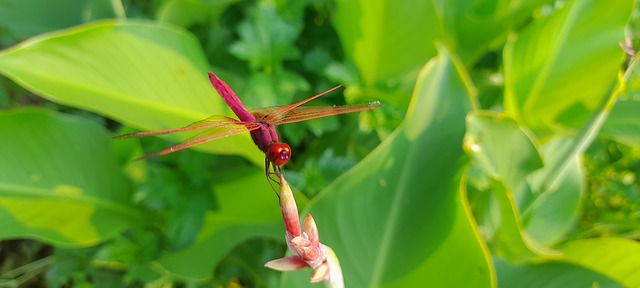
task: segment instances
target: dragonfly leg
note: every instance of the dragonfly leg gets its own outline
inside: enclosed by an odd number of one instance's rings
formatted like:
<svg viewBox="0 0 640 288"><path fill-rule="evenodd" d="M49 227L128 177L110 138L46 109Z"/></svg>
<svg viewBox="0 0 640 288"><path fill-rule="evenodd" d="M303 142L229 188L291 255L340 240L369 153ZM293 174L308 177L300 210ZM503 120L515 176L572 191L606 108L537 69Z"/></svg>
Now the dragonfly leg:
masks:
<svg viewBox="0 0 640 288"><path fill-rule="evenodd" d="M278 177L283 174L281 167L274 165L266 158L265 159L265 170L267 179L272 189L278 197L279 199L279 194L277 190L275 188L272 182L277 183L275 184L280 185L280 182L278 178L273 178L273 175L276 175ZM273 172L270 171L271 165L273 168Z"/></svg>

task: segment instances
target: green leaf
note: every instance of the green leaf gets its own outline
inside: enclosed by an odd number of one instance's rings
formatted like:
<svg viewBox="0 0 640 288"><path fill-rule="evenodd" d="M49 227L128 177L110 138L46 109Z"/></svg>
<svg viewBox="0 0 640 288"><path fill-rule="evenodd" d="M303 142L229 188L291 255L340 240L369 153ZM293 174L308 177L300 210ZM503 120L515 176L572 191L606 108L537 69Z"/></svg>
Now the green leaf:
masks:
<svg viewBox="0 0 640 288"><path fill-rule="evenodd" d="M465 116L470 110L471 87L466 86L468 79L460 63L453 59L447 50L441 49L439 58L428 63L418 78L409 112L403 124L364 160L329 186L307 206L317 223L322 243L331 247L338 255L347 287L422 287L427 282L434 287L489 287L493 281L493 273L487 251L475 228L464 191L460 189L461 166L459 161L465 157L461 146L465 128ZM287 287L310 287L305 273L289 272L284 279Z"/></svg>
<svg viewBox="0 0 640 288"><path fill-rule="evenodd" d="M540 135L546 136L550 131L571 128L579 128L596 109L602 100L610 91L616 78L623 52L617 44L624 39L624 30L633 2L626 0L615 0L611 1L571 1L548 17L537 20L511 39L504 51L505 73L505 109L515 118Z"/></svg>
<svg viewBox="0 0 640 288"><path fill-rule="evenodd" d="M525 189L527 175L542 167L542 160L530 138L520 128L516 122L508 117L500 116L488 111L477 111L467 116L467 131L464 142L464 148L475 164L481 167L488 176L501 181L506 185L507 189L515 193Z"/></svg>
<svg viewBox="0 0 640 288"><path fill-rule="evenodd" d="M496 43L503 43L507 34L514 26L521 25L522 21L530 17L532 12L544 3L554 2L550 0L530 0L526 1L512 0L476 0L474 1L434 1L439 7L439 17L443 27L445 38L449 44L455 47L458 54L464 63L473 63Z"/></svg>
<svg viewBox="0 0 640 288"><path fill-rule="evenodd" d="M208 22L214 25L218 23L221 15L229 5L239 1L240 0L226 0L200 1L186 0L168 0L161 3L157 13L157 20L167 22L185 27L187 27L202 22L206 23Z"/></svg>
<svg viewBox="0 0 640 288"><path fill-rule="evenodd" d="M124 12L122 7L120 1L100 0L63 0L53 3L41 0L4 0L0 2L0 28L5 28L0 30L7 30L15 37L20 40L43 33L66 28L96 19L107 18L112 18L117 15L123 16Z"/></svg>
<svg viewBox="0 0 640 288"><path fill-rule="evenodd" d="M601 136L609 138L630 146L640 146L640 112L640 99L634 98L625 98L623 99L618 99L609 115L600 132Z"/></svg>
<svg viewBox="0 0 640 288"><path fill-rule="evenodd" d="M581 193L584 189L579 159L574 157L567 169L567 175L558 181L558 186L545 193L539 190L529 191L530 184L536 189L546 186L539 181L544 181L543 176L548 169L536 174L534 172L542 167L542 161L537 149L529 138L512 119L496 115L490 112L475 112L467 117L467 133L465 137L465 147L473 162L482 168L485 174L501 183L492 183L491 189L499 204L500 226L496 231L493 250L495 254L511 261L520 261L537 254L555 254L541 245L550 245L562 239L573 226L578 216L578 206ZM573 140L564 138L564 142L555 139L543 145L542 150L548 168L566 161L564 154L554 152L565 151L567 145L571 145ZM490 205L489 209L499 208Z"/></svg>
<svg viewBox="0 0 640 288"><path fill-rule="evenodd" d="M433 42L441 36L440 24L437 20L436 9L431 1L406 1L360 0L356 1L348 0L338 0L334 20L334 25L339 36L347 59L354 62L361 74L363 86L370 87L379 81L397 80L410 72L417 73L424 63L437 53Z"/></svg>
<svg viewBox="0 0 640 288"><path fill-rule="evenodd" d="M252 107L262 107L291 104L293 96L297 91L302 90L304 91L309 90L309 86L305 79L296 74L283 71L281 73L269 75L261 73L255 73L250 76L240 90L241 95L260 95L260 97L246 98L245 105Z"/></svg>
<svg viewBox="0 0 640 288"><path fill-rule="evenodd" d="M32 39L18 46L0 53L0 72L40 96L67 105L96 112L143 130L178 128L228 110L208 81L206 60L195 37L175 27L155 23L131 21L125 22L105 21ZM219 140L197 146L197 149L215 153L238 154L248 158L257 164L262 165L264 157L249 139L249 134ZM171 140L186 139L188 135L172 136Z"/></svg>
<svg viewBox="0 0 640 288"><path fill-rule="evenodd" d="M32 237L60 245L90 246L115 236L131 226L149 224L151 220L148 215L131 205L132 189L117 167L114 154L110 145L110 137L101 127L92 122L39 109L25 109L0 113L0 159L4 159L0 163L0 220L3 224L0 233L0 238Z"/></svg>
<svg viewBox="0 0 640 288"><path fill-rule="evenodd" d="M263 69L268 75L281 68L283 60L295 59L299 57L299 52L293 44L299 33L299 28L281 19L274 6L267 4L259 4L254 8L249 10L247 20L239 24L238 32L241 40L233 44L230 48L230 52L237 57L248 61L252 70Z"/></svg>
<svg viewBox="0 0 640 288"><path fill-rule="evenodd" d="M523 225L528 234L542 244L550 246L564 239L566 234L573 229L580 216L579 206L587 188L584 173L580 152L568 158L563 153L576 139L555 138L540 147L546 166L529 177L529 182L533 190L530 195L520 196L526 199L521 202ZM567 161L565 170L555 184L544 183L551 167Z"/></svg>
<svg viewBox="0 0 640 288"><path fill-rule="evenodd" d="M618 238L601 238L597 239L587 239L570 242L562 247L564 254L564 259L569 262L591 269L609 277L617 281L626 287L640 287L640 273L637 271L640 266L640 244L635 241Z"/></svg>
<svg viewBox="0 0 640 288"><path fill-rule="evenodd" d="M542 161L537 149L527 135L520 128L514 120L485 111L472 113L467 118L467 133L465 137L465 148L474 163L479 166L486 175L494 179L490 189L499 206L489 205L488 209L497 211L489 215L500 215L498 219L488 218L484 221L499 221L496 231L489 231L489 227L485 227L486 235L492 234L492 252L510 261L523 261L536 255L552 255L557 253L545 248L540 244L548 244L562 238L577 218L577 205L581 191L579 173L573 173L569 179L578 179L577 183L573 181L564 181L562 188L543 195L531 195L527 178L535 171L542 168ZM530 207L528 217L523 219L520 213L524 199L536 202ZM553 163L561 159L545 159ZM555 151L551 147L548 151Z"/></svg>
<svg viewBox="0 0 640 288"><path fill-rule="evenodd" d="M491 249L492 253L509 261L514 262L521 262L532 259L535 255L541 255L550 256L558 253L550 250L540 245L533 239L523 232L521 219L517 204L514 199L513 193L505 188L502 182L493 181L492 188L493 195L496 199L499 206L500 224L493 237Z"/></svg>
<svg viewBox="0 0 640 288"><path fill-rule="evenodd" d="M207 279L220 260L232 249L240 243L254 237L268 237L278 239L284 239L284 229L278 204L278 199L273 193L266 182L264 171L257 169L244 170L240 171L231 171L226 175L219 175L219 179L227 179L227 181L213 187L219 210L208 212L205 216L203 228L194 244L178 251L166 253L158 262L169 272L188 279ZM255 187L262 187L260 190Z"/></svg>
<svg viewBox="0 0 640 288"><path fill-rule="evenodd" d="M540 288L577 288L588 287L611 288L621 288L624 287L611 279L581 266L558 262L548 262L532 264L512 265L505 261L498 258L494 260L497 273L498 287Z"/></svg>

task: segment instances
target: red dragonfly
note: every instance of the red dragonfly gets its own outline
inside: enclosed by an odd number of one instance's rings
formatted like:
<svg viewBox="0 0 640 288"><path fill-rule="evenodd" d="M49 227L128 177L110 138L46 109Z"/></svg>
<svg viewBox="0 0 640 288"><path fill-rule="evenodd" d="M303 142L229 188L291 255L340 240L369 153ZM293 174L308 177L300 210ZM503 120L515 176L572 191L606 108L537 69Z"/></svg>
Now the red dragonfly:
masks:
<svg viewBox="0 0 640 288"><path fill-rule="evenodd" d="M284 106L276 106L247 110L240 100L230 87L210 71L209 78L213 86L231 109L235 113L239 120L219 115L215 115L200 121L195 122L183 128L141 132L117 136L114 138L127 138L149 136L196 130L203 130L194 136L176 145L158 152L141 157L138 160L164 155L214 140L244 133L250 132L253 140L260 150L265 153L265 167L267 178L271 174L269 170L273 164L273 173L278 175L282 174L282 165L288 162L291 156L291 149L288 144L280 142L275 126L303 121L335 115L374 109L383 105L378 101L369 103L338 106L300 106L306 103L329 93L341 87L340 85L309 98L293 104Z"/></svg>

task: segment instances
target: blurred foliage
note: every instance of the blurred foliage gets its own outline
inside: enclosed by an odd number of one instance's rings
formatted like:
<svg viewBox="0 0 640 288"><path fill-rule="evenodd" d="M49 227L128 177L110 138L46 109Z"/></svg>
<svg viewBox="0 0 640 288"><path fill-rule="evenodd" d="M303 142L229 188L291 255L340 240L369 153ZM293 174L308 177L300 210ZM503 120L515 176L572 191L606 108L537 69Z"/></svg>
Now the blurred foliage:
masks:
<svg viewBox="0 0 640 288"><path fill-rule="evenodd" d="M637 178L640 174L640 150L636 147L632 147L606 140L601 140L593 143L586 154L585 165L589 173L588 178L589 192L583 203L584 210L577 228L576 238L588 238L612 236L619 236L631 239L640 239L640 183Z"/></svg>
<svg viewBox="0 0 640 288"><path fill-rule="evenodd" d="M262 268L266 261L281 257L286 251L277 200L264 178L263 155L244 134L146 161L131 160L165 148L189 135L113 141L110 136L142 130L177 128L214 114L232 115L206 81L206 70L215 72L230 85L248 107L287 105L344 83L346 88L313 101L313 105L329 106L380 100L386 105L380 109L277 127L294 151L285 169L290 183L298 190L297 201L317 220L322 239L339 254L348 287L488 287L521 285L525 287L635 287L640 284L640 180L639 82L640 1L566 1L510 1L262 0L249 1L229 0L64 0L53 4L43 0L0 0L0 183L0 287L174 287L300 287L308 284L308 273L284 274Z"/></svg>

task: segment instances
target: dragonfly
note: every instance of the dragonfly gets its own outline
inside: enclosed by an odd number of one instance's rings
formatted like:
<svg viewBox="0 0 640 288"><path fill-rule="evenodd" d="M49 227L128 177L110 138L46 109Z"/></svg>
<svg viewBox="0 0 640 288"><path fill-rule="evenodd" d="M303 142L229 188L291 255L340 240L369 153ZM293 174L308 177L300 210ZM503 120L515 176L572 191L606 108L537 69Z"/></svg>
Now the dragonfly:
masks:
<svg viewBox="0 0 640 288"><path fill-rule="evenodd" d="M366 103L337 106L302 106L302 105L336 90L343 85L338 85L328 90L306 99L290 105L259 108L248 110L230 87L213 73L209 72L209 80L215 89L238 118L236 119L218 114L190 124L183 128L140 132L116 136L115 138L130 138L162 135L197 130L202 131L178 144L163 150L140 157L135 160L142 160L175 152L211 141L249 132L254 143L265 155L265 171L267 178L277 182L278 181L269 177L273 174L282 175L282 166L290 160L292 153L290 146L286 143L281 142L274 126L299 122L336 115L375 109L383 105L378 101ZM274 172L269 171L271 166Z"/></svg>

